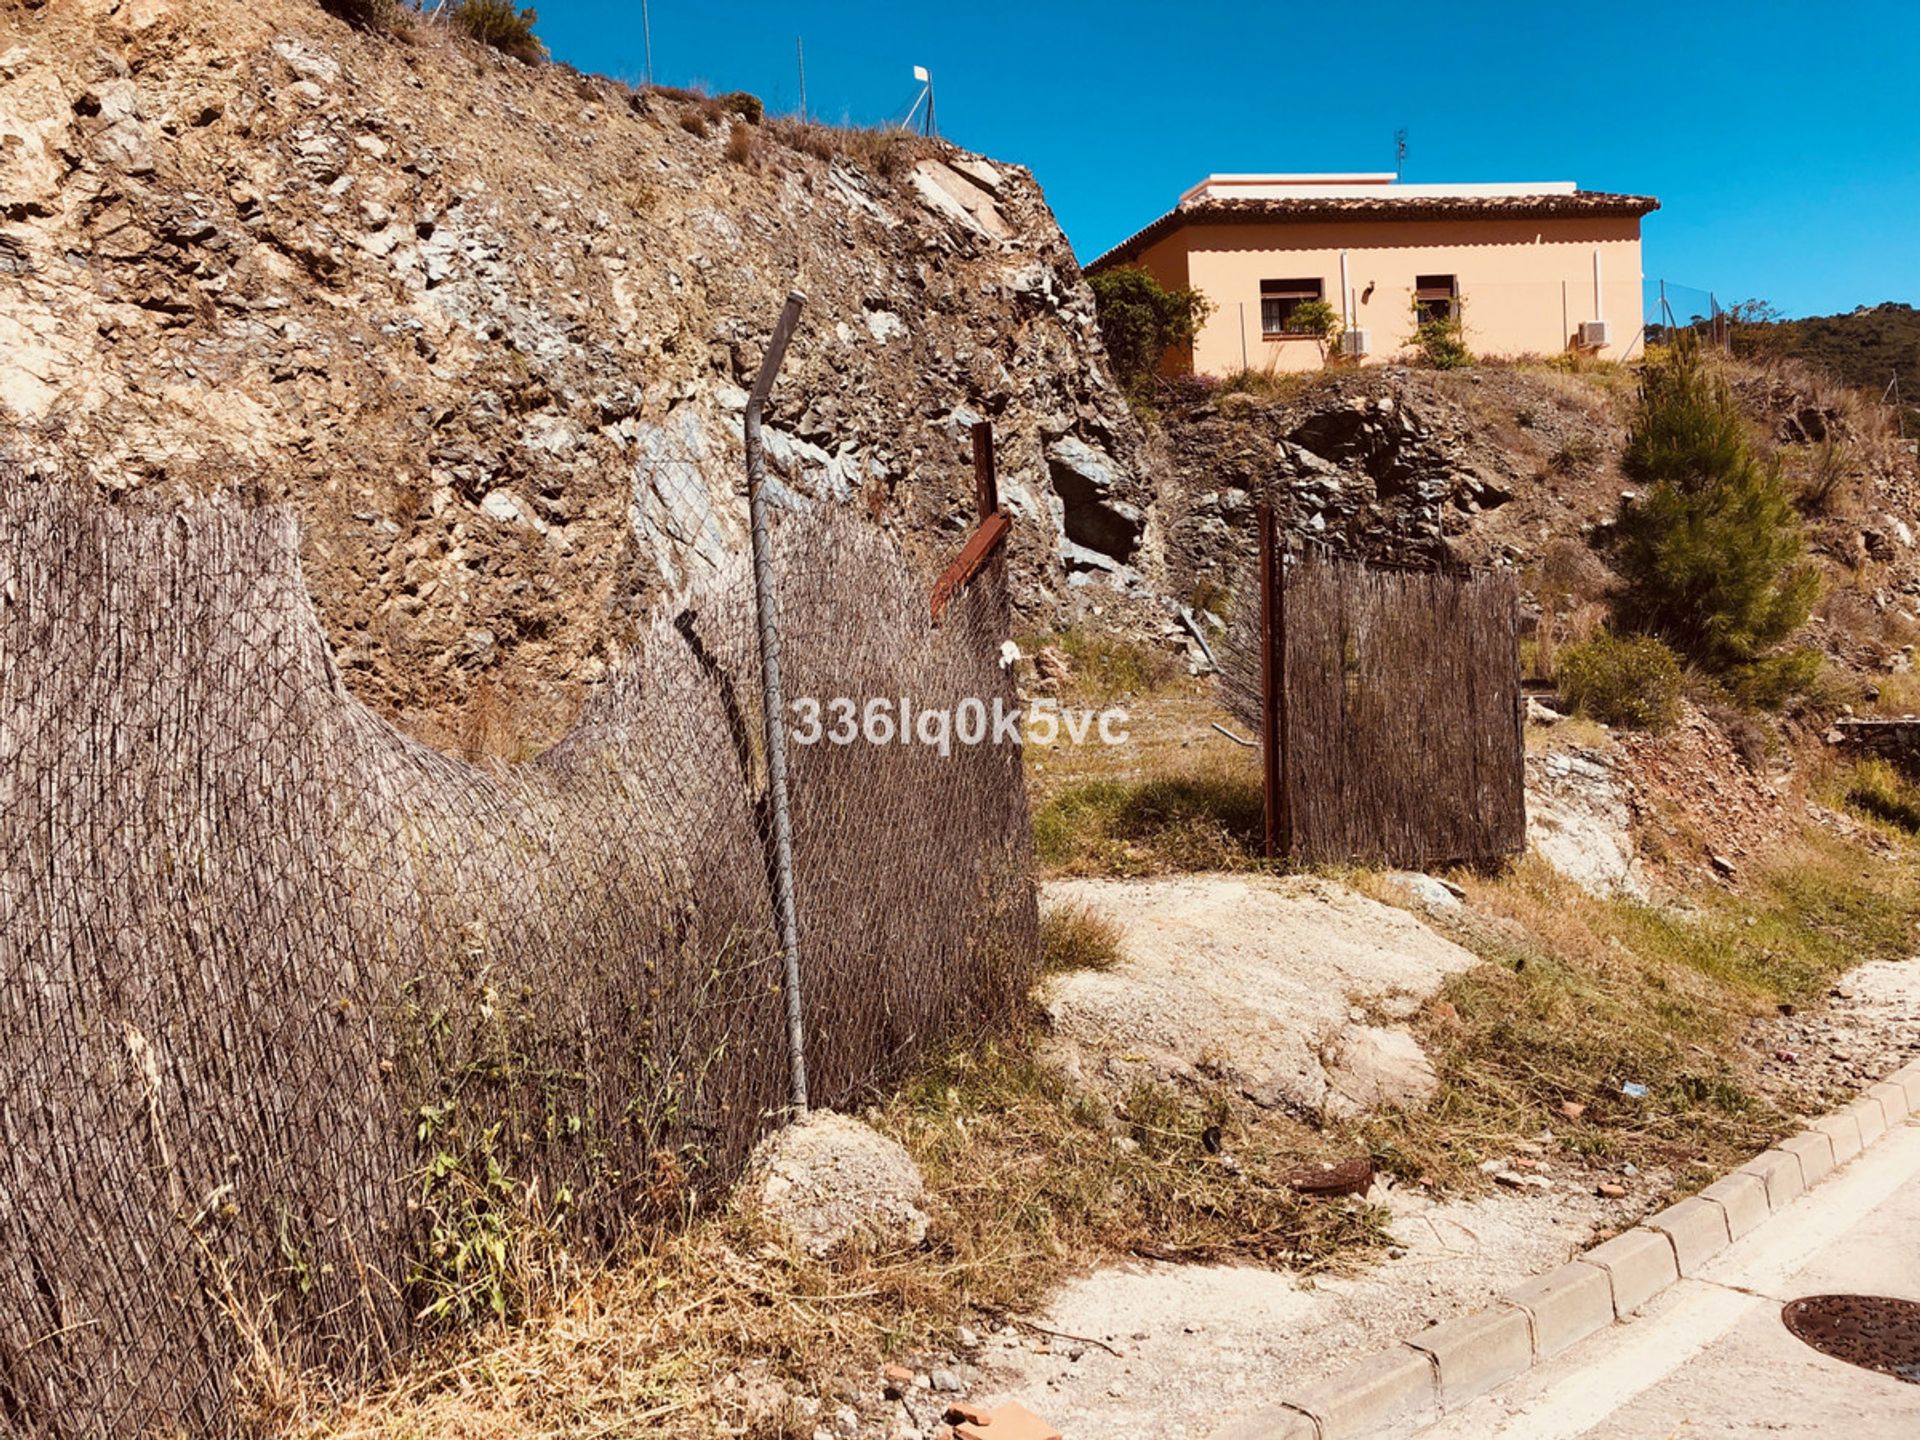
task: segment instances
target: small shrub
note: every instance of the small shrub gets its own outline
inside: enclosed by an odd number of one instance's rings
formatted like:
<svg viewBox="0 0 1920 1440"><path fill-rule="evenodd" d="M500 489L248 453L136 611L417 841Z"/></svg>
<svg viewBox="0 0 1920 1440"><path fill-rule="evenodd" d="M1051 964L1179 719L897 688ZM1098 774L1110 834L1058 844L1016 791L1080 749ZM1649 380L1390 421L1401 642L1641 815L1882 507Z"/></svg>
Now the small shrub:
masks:
<svg viewBox="0 0 1920 1440"><path fill-rule="evenodd" d="M1809 473L1799 493L1798 504L1804 512L1811 515L1827 515L1839 510L1855 473L1849 449L1829 434L1813 449Z"/></svg>
<svg viewBox="0 0 1920 1440"><path fill-rule="evenodd" d="M1733 668L1723 678L1727 689L1740 703L1759 710L1779 711L1796 699L1814 693L1819 687L1824 666L1822 652L1810 647L1799 647L1766 656Z"/></svg>
<svg viewBox="0 0 1920 1440"><path fill-rule="evenodd" d="M401 0L319 0L322 9L347 23L366 30L395 30L405 25L406 17Z"/></svg>
<svg viewBox="0 0 1920 1440"><path fill-rule="evenodd" d="M693 135L704 138L709 134L710 128L704 112L697 109L682 111L677 120L682 129Z"/></svg>
<svg viewBox="0 0 1920 1440"><path fill-rule="evenodd" d="M533 8L517 9L511 0L460 0L448 13L449 23L469 37L512 57L532 62L544 58L546 49L533 33L538 15Z"/></svg>
<svg viewBox="0 0 1920 1440"><path fill-rule="evenodd" d="M753 132L749 125L741 123L732 126L724 150L725 156L730 162L744 166L751 162L755 149Z"/></svg>
<svg viewBox="0 0 1920 1440"><path fill-rule="evenodd" d="M1296 305L1287 322L1288 333L1311 336L1319 346L1323 359L1333 352L1344 326L1339 315L1328 302L1322 299L1304 301Z"/></svg>
<svg viewBox="0 0 1920 1440"><path fill-rule="evenodd" d="M1847 804L1863 813L1914 834L1920 834L1920 788L1906 781L1890 763L1879 758L1856 763L1845 779L1844 797Z"/></svg>
<svg viewBox="0 0 1920 1440"><path fill-rule="evenodd" d="M1445 316L1426 316L1419 306L1415 306L1416 326L1410 343L1420 361L1432 368L1445 370L1472 366L1474 359L1466 344L1461 302L1456 300L1452 314Z"/></svg>
<svg viewBox="0 0 1920 1440"><path fill-rule="evenodd" d="M916 152L915 138L897 130L846 129L837 132L842 153L857 163L886 178L893 178L905 170Z"/></svg>
<svg viewBox="0 0 1920 1440"><path fill-rule="evenodd" d="M1042 915L1040 925L1040 969L1045 974L1084 970L1103 970L1112 968L1121 959L1121 931L1115 923L1083 903L1053 907Z"/></svg>
<svg viewBox="0 0 1920 1440"><path fill-rule="evenodd" d="M1128 391L1136 391L1154 376L1168 350L1190 345L1201 323L1213 308L1211 302L1192 288L1165 289L1144 269L1123 266L1086 277L1096 299L1099 328L1117 378Z"/></svg>
<svg viewBox="0 0 1920 1440"><path fill-rule="evenodd" d="M1680 663L1675 653L1659 640L1646 636L1618 636L1604 632L1583 643L1562 648L1556 659L1555 679L1568 703L1597 721L1657 732L1669 728L1677 716L1683 681Z"/></svg>
<svg viewBox="0 0 1920 1440"><path fill-rule="evenodd" d="M713 101L726 112L739 116L750 125L759 125L764 117L764 104L760 98L750 93L737 91L716 96Z"/></svg>
<svg viewBox="0 0 1920 1440"><path fill-rule="evenodd" d="M1548 463L1551 470L1561 475L1569 474L1590 465L1598 458L1600 451L1599 443L1590 434L1576 433L1563 442L1550 457Z"/></svg>

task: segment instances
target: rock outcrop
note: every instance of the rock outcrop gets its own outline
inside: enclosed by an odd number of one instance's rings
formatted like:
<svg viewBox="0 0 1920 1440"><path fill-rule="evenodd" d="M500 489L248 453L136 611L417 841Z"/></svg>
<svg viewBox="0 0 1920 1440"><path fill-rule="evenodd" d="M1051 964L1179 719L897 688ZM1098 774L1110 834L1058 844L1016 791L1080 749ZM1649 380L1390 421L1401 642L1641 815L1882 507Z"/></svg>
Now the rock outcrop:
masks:
<svg viewBox="0 0 1920 1440"><path fill-rule="evenodd" d="M861 505L931 567L949 558L974 520L968 427L993 421L1018 598L1034 618L1064 619L1079 588L1140 592L1157 561L1137 425L1108 377L1089 291L1030 173L927 141L749 120L713 101L524 64L420 25L409 40L351 30L307 0L77 0L0 11L0 403L0 437L34 465L62 461L112 490L238 487L300 511L305 567L351 685L392 716L484 750L549 736L620 651L628 616L652 594L696 580L744 540L742 417L751 378L784 295L796 285L810 298L767 416L767 455L785 503ZM512 711L512 742L487 733L498 711Z"/></svg>
<svg viewBox="0 0 1920 1440"><path fill-rule="evenodd" d="M1051 975L1039 992L1049 1023L1048 1053L1078 1084L1121 1103L1139 1081L1205 1089L1217 1086L1316 1121L1388 1105L1420 1106L1438 1083L1431 1066L1403 1024L1373 1024L1368 1008L1390 1022L1405 1022L1453 974L1472 968L1476 957L1410 914L1327 880L1190 875L1144 880L1059 880L1045 887L1048 904L1084 905L1120 928L1122 960L1112 968Z"/></svg>

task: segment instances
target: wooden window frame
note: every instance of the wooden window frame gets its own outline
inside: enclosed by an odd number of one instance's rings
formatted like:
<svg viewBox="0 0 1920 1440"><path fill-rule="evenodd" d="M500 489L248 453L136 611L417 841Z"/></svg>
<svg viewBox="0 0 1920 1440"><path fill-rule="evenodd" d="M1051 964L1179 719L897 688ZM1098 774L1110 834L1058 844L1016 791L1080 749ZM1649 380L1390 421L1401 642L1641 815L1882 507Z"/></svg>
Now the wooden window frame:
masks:
<svg viewBox="0 0 1920 1440"><path fill-rule="evenodd" d="M1300 277L1285 279L1263 279L1260 283L1260 316L1262 339L1268 341L1319 339L1315 332L1268 328L1266 320L1266 304L1269 299L1279 301L1292 300L1296 306L1301 303L1325 300L1325 279L1316 277Z"/></svg>
<svg viewBox="0 0 1920 1440"><path fill-rule="evenodd" d="M1457 274L1416 275L1414 294L1414 303L1419 315L1419 322L1423 324L1436 319L1447 322L1458 320L1460 312L1459 300L1460 290ZM1445 312L1437 315L1429 313L1428 307L1444 303ZM1431 282L1446 282L1442 285Z"/></svg>

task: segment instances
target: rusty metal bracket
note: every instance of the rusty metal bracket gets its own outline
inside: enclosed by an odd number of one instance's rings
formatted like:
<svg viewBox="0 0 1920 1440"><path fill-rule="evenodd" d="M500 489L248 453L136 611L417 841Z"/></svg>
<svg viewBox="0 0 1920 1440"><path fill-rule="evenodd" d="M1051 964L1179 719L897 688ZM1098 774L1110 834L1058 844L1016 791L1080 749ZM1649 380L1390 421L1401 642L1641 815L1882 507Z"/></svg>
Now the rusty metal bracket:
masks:
<svg viewBox="0 0 1920 1440"><path fill-rule="evenodd" d="M930 597L931 616L936 625L953 597L977 576L1004 541L1011 528L1011 520L999 507L991 424L985 420L974 423L971 431L976 493L980 522L958 555L936 582Z"/></svg>

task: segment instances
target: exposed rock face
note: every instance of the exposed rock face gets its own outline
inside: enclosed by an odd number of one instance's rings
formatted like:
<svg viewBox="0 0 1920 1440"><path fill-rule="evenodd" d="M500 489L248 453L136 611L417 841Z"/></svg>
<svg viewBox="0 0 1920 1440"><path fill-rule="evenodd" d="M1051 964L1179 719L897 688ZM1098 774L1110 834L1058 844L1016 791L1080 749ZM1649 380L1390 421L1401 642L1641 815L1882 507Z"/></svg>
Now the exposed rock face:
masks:
<svg viewBox="0 0 1920 1440"><path fill-rule="evenodd" d="M780 1228L809 1254L823 1258L850 1244L867 1243L889 1250L917 1246L928 1230L923 1180L909 1155L900 1145L852 1119L827 1111L812 1111L806 1118L768 1136L754 1151L741 1190L761 1218Z"/></svg>
<svg viewBox="0 0 1920 1440"><path fill-rule="evenodd" d="M1328 1115L1354 1115L1385 1107L1417 1108L1425 1105L1437 1093L1439 1081L1435 1067L1409 1030L1403 1027L1353 1026L1343 1032L1331 1056L1328 1071L1328 1095L1323 1108Z"/></svg>
<svg viewBox="0 0 1920 1440"><path fill-rule="evenodd" d="M1618 478L1605 475L1619 428L1606 395L1525 370L1438 372L1382 367L1310 376L1274 395L1220 390L1195 381L1163 408L1167 468L1157 515L1171 593L1234 585L1254 554L1254 507L1263 494L1272 496L1281 526L1296 540L1360 558L1409 562L1448 559L1526 565L1552 536L1577 533L1608 515L1617 499Z"/></svg>
<svg viewBox="0 0 1920 1440"><path fill-rule="evenodd" d="M1317 1119L1386 1104L1417 1104L1433 1092L1432 1069L1406 1030L1367 1025L1351 1008L1359 1001L1400 1020L1411 1016L1445 979L1478 963L1473 954L1436 933L1414 916L1329 881L1302 878L1278 881L1199 875L1135 881L1069 880L1047 885L1047 903L1086 905L1122 929L1122 960L1113 969L1052 975L1042 986L1053 1058L1086 1087L1119 1100L1140 1080L1204 1087L1223 1084L1258 1103Z"/></svg>
<svg viewBox="0 0 1920 1440"><path fill-rule="evenodd" d="M1554 868L1587 892L1602 897L1621 895L1645 899L1648 893L1631 828L1634 816L1631 787L1610 757L1597 751L1575 750L1526 757L1528 844Z"/></svg>
<svg viewBox="0 0 1920 1440"><path fill-rule="evenodd" d="M1152 559L1138 427L1107 376L1089 292L1029 172L903 137L844 139L721 115L695 101L509 60L422 26L411 43L353 31L303 0L75 0L0 13L0 428L33 464L59 455L109 488L243 485L258 498L291 501L305 520L304 562L351 685L389 713L485 746L487 713L505 701L549 735L618 653L626 617L653 592L697 580L744 540L742 415L751 378L784 295L798 285L810 298L766 419L768 460L785 502L861 505L931 565L948 559L974 520L968 427L993 420L1017 593L1028 612L1063 619L1077 587L1140 589Z"/></svg>

